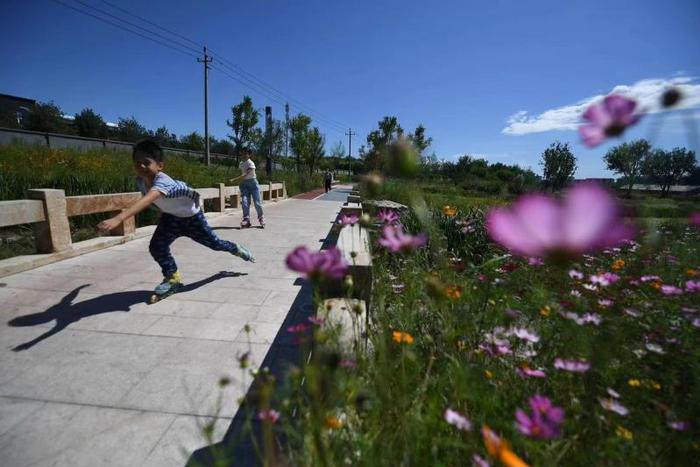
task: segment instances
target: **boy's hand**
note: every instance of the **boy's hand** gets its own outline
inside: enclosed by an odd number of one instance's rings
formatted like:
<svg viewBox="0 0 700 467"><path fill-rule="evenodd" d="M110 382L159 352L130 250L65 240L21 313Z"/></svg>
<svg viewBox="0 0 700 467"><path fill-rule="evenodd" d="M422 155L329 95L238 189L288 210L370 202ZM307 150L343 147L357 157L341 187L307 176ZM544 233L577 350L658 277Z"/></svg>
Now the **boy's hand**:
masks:
<svg viewBox="0 0 700 467"><path fill-rule="evenodd" d="M116 216L101 222L97 226L98 233L105 234L119 226L121 222Z"/></svg>

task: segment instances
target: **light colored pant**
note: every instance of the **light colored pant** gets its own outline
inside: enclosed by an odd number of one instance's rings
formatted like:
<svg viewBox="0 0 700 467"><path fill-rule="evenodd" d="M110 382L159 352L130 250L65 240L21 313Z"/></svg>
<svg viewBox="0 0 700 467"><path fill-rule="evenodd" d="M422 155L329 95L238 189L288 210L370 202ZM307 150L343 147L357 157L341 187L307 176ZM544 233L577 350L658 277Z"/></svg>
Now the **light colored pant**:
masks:
<svg viewBox="0 0 700 467"><path fill-rule="evenodd" d="M241 203L244 219L249 219L250 211L250 197L252 196L256 211L259 219L263 217L263 210L261 200L260 191L257 179L248 179L243 181L240 186L241 198Z"/></svg>

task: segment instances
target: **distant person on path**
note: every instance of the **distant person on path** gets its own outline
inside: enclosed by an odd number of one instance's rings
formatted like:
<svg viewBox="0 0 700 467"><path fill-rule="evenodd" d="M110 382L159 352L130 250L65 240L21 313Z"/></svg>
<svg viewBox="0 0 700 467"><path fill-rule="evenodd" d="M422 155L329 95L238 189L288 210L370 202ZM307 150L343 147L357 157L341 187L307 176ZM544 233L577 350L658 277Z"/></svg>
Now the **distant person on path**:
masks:
<svg viewBox="0 0 700 467"><path fill-rule="evenodd" d="M182 181L174 180L162 171L164 164L162 150L158 144L151 140L143 140L134 146L132 156L134 167L138 175L136 183L139 190L144 196L127 209L117 215L98 224L97 229L101 232L110 232L126 219L135 215L154 203L163 212L150 242L149 249L151 255L160 266L164 278L162 283L156 287L155 293L159 295L166 294L172 289L182 286L181 276L169 247L179 236L186 236L213 250L230 252L246 261L254 262L254 257L248 249L240 245L218 238L208 224L202 210L199 194Z"/></svg>
<svg viewBox="0 0 700 467"><path fill-rule="evenodd" d="M259 223L262 228L265 228L265 223L260 195L260 191L255 171L256 167L254 163L250 158L250 152L246 150L243 153L244 160L239 165L242 174L243 180L240 186L241 200L243 214L243 218L241 222L241 227L246 228L251 227L250 218L250 198L252 197L258 217Z"/></svg>
<svg viewBox="0 0 700 467"><path fill-rule="evenodd" d="M327 169L324 175L325 191L327 194L331 189L333 179L333 175L331 171Z"/></svg>

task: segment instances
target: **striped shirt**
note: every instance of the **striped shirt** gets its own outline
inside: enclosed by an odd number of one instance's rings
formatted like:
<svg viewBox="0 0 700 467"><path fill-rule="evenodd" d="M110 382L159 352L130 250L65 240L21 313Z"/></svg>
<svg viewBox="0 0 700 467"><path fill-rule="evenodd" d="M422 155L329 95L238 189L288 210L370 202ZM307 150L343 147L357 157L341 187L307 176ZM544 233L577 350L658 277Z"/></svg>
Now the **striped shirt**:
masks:
<svg viewBox="0 0 700 467"><path fill-rule="evenodd" d="M159 172L154 178L152 187L148 188L145 182L141 177L137 177L137 186L139 191L145 195L148 191L157 190L164 196L153 202L161 211L179 217L190 217L198 213L200 209L200 197L198 192L190 187L185 183L181 181L173 179L163 172Z"/></svg>

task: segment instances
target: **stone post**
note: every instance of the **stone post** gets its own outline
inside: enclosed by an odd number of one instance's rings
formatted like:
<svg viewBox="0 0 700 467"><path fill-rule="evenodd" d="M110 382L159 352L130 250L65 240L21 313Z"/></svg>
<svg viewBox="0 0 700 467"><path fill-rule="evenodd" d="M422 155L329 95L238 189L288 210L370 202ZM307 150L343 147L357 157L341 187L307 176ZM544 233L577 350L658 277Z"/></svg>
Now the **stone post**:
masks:
<svg viewBox="0 0 700 467"><path fill-rule="evenodd" d="M110 232L111 235L124 236L133 236L135 232L136 228L135 216L130 216L132 217L127 218L117 227ZM120 211L116 211L111 214L116 215L126 210L125 208Z"/></svg>
<svg viewBox="0 0 700 467"><path fill-rule="evenodd" d="M217 212L225 212L225 194L226 188L224 183L219 183L214 187L218 187L219 191L219 197L214 200L214 210Z"/></svg>
<svg viewBox="0 0 700 467"><path fill-rule="evenodd" d="M28 191L28 198L39 200L43 202L46 221L35 223L35 230L36 248L39 253L50 253L64 251L70 248L72 243L70 229L67 215L65 193L63 190L51 189L32 189Z"/></svg>

